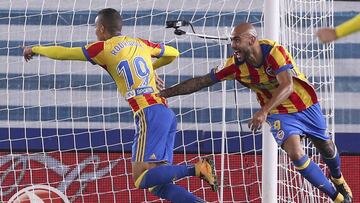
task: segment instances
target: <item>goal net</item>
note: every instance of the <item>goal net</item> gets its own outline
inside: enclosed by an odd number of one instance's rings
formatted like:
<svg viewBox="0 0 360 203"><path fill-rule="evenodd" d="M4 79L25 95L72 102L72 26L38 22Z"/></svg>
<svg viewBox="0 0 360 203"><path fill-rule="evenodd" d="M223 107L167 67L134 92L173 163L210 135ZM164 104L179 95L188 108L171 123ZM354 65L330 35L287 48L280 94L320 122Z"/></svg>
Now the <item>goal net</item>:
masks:
<svg viewBox="0 0 360 203"><path fill-rule="evenodd" d="M334 112L334 44L323 44L319 42L315 34L318 29L322 27L333 27L333 2L321 0L302 1L292 0L281 0L280 6L281 14L281 43L286 46L294 58L300 70L307 76L309 81L313 84L318 96L328 127L326 132L334 138L335 127ZM314 187L297 173L284 151L279 150L279 182L278 186L279 202L329 202L330 200L327 196ZM309 140L303 140L305 151L315 162L319 164L325 174L327 173L325 165L321 161L321 157Z"/></svg>
<svg viewBox="0 0 360 203"><path fill-rule="evenodd" d="M263 0L242 1L222 0L206 1L176 0L140 0L134 1L100 0L94 1L46 0L15 0L0 2L0 178L0 202L14 202L27 198L36 202L60 199L64 202L157 202L161 201L145 190L135 189L131 174L131 148L134 130L132 113L126 101L119 95L111 78L104 70L89 63L72 61L57 61L37 56L27 64L23 60L21 46L41 45L82 46L96 40L93 24L98 10L109 6L119 10L124 20L123 34L168 44L177 48L181 54L175 62L157 71L168 87L186 79L208 73L211 69L222 64L225 58L232 53L229 46L218 40L203 39L192 36L174 36L173 30L165 29L165 21L183 19L192 22L197 33L223 37L227 35L233 26L240 22L250 22L263 34ZM169 99L169 105L177 115L178 127L173 158L176 164L195 163L201 156L212 156L214 160L222 189L217 193L211 191L207 184L195 178L185 178L176 182L198 196L211 202L261 202L261 148L261 133L254 134L249 132L246 124L259 107L254 94L239 84L228 81L193 94ZM332 24L332 2L320 0L281 0L281 42L286 45L300 67L307 75L316 88L329 125L329 132L333 132L333 78L333 45L325 46L319 44L312 33L319 27ZM284 202L326 202L327 198L305 182L294 170L287 157L279 150L279 167L278 200ZM312 147L306 143L306 148L316 161L320 161ZM191 32L191 27L183 29Z"/></svg>

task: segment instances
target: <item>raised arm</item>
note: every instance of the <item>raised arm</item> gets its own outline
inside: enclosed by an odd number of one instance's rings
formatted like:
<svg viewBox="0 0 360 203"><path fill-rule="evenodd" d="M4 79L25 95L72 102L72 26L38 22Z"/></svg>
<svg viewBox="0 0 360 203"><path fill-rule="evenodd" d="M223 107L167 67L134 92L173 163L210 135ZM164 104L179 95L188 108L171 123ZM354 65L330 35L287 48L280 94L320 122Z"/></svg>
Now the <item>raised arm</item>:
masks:
<svg viewBox="0 0 360 203"><path fill-rule="evenodd" d="M350 34L355 32L360 31L360 14L353 18L341 24L335 28L324 28L320 29L317 33L317 35L319 38L323 43L327 43L346 36Z"/></svg>
<svg viewBox="0 0 360 203"><path fill-rule="evenodd" d="M212 74L208 74L203 76L193 78L180 83L172 87L160 91L160 96L167 98L179 95L184 95L192 93L200 90L206 87L208 87L216 83L217 81L212 80L211 75Z"/></svg>
<svg viewBox="0 0 360 203"><path fill-rule="evenodd" d="M354 32L359 31L360 31L360 14L356 16L348 21L336 27L335 29L337 37L338 38L340 38L348 35Z"/></svg>
<svg viewBox="0 0 360 203"><path fill-rule="evenodd" d="M28 61L33 58L32 57L33 55L37 54L48 57L49 58L59 60L74 60L85 61L87 60L83 52L81 47L77 47L71 48L59 46L35 46L33 47L24 47L23 55L25 60Z"/></svg>

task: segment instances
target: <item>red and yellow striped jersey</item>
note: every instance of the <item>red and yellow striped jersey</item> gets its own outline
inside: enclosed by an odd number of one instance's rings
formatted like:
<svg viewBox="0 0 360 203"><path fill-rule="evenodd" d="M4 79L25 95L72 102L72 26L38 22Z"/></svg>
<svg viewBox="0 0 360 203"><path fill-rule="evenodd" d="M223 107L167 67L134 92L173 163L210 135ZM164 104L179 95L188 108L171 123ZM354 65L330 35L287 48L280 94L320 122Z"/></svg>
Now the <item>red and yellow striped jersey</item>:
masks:
<svg viewBox="0 0 360 203"><path fill-rule="evenodd" d="M150 42L142 39L132 38L125 36L116 36L104 41L97 41L82 48L87 60L93 64L97 64L104 68L111 76L115 82L119 91L129 103L134 112L149 106L156 104L162 104L166 105L166 100L162 97L158 96L158 91L156 87L155 78L151 57L161 57L163 54L165 49L163 44Z"/></svg>
<svg viewBox="0 0 360 203"><path fill-rule="evenodd" d="M270 111L270 114L281 114L299 112L318 102L316 93L312 85L308 81L303 73L300 72L289 52L282 46L271 40L259 40L263 55L263 63L256 67L246 62L239 62L235 56L231 56L227 61L223 69L218 71L214 69L211 73L211 76L214 81L227 80L238 80L240 83L256 92L258 102L262 106L270 100L274 91L279 85L275 75L287 69L290 69L293 76L294 91L288 98L278 106Z"/></svg>

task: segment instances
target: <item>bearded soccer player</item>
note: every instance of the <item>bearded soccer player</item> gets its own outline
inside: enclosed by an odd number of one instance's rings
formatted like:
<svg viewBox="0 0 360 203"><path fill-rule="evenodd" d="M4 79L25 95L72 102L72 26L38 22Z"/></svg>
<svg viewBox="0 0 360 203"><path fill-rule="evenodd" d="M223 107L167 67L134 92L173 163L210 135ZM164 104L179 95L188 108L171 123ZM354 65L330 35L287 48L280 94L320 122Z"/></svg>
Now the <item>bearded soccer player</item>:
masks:
<svg viewBox="0 0 360 203"><path fill-rule="evenodd" d="M227 61L224 68L220 70L213 69L209 74L191 79L183 82L175 86L161 91L160 95L167 98L178 95L190 94L203 88L208 87L222 80L236 80L246 87L251 89L256 92L258 101L261 105L261 109L255 113L248 126L254 131L259 130L262 124L266 121L270 124L272 133L277 142L288 154L299 173L313 185L325 193L333 200L337 203L347 203L352 202L352 194L341 173L340 168L340 158L334 143L326 133L326 123L319 105L316 93L312 86L307 80L303 73L299 71L294 61L288 51L282 46L271 40L258 40L256 30L251 24L245 23L241 23L233 29L231 39L231 44L234 54ZM330 169L331 179L336 187L335 189L318 166L304 153L301 143L301 137L306 136L310 138L312 142L321 154L324 161Z"/></svg>
<svg viewBox="0 0 360 203"><path fill-rule="evenodd" d="M109 8L99 11L95 21L97 41L82 47L69 48L57 46L37 46L24 48L24 57L27 62L33 55L38 54L54 59L63 60L72 60L89 61L100 66L108 72L116 83L118 89L128 102L134 113L136 131L132 148L132 169L133 179L137 188L148 189L156 196L175 202L205 202L181 187L173 184L174 180L189 176L197 176L208 182L215 191L217 187L216 177L212 160L203 159L194 165L172 165L173 159L173 150L177 123L175 114L167 107L166 100L159 95L156 87L154 70L171 62L179 55L178 51L172 47L150 42L146 40L128 37L121 34L122 26L122 18L116 10ZM159 58L152 63L151 57Z"/></svg>

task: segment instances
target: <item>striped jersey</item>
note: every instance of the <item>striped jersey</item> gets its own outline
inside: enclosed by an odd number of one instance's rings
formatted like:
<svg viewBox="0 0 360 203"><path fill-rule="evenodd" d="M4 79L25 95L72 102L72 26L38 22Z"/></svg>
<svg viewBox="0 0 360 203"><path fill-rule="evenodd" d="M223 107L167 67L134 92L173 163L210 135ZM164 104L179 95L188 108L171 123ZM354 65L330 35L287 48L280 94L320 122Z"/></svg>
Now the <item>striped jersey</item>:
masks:
<svg viewBox="0 0 360 203"><path fill-rule="evenodd" d="M256 93L258 102L262 106L270 100L274 91L279 85L275 75L285 70L290 70L293 77L294 90L290 96L278 106L270 111L270 114L282 114L299 112L318 102L316 93L312 85L308 81L303 73L300 72L289 52L282 46L271 40L259 40L263 55L263 60L261 64L256 67L246 62L240 62L234 55L227 59L226 63L223 69L219 70L220 71L213 69L210 74L213 81L230 80L236 80Z"/></svg>
<svg viewBox="0 0 360 203"><path fill-rule="evenodd" d="M162 104L166 105L166 100L162 97L158 96L158 91L156 87L154 72L151 57L161 57L164 52L164 45L159 43L153 43L146 40L124 36L116 36L104 41L98 41L83 47L83 52L87 59L89 61L93 64L97 64L104 68L111 76L115 82L119 91L125 98L134 112L155 104Z"/></svg>

